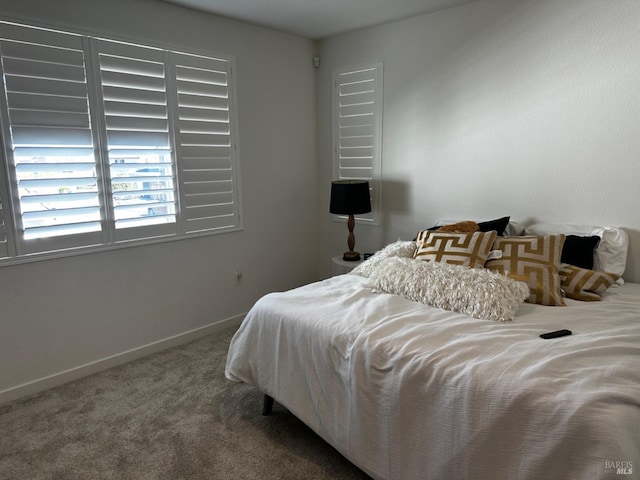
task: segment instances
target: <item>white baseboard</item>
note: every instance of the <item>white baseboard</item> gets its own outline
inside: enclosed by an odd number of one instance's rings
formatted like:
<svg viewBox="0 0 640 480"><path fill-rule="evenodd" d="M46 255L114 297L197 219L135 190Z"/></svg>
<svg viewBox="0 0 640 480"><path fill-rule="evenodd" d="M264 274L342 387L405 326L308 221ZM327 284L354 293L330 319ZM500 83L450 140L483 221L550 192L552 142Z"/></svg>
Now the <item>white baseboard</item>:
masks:
<svg viewBox="0 0 640 480"><path fill-rule="evenodd" d="M237 316L229 318L142 346L67 370L4 390L0 391L0 405L58 386L63 384L131 361L176 346L187 343L198 338L230 328L234 326L238 327L246 314L242 314Z"/></svg>

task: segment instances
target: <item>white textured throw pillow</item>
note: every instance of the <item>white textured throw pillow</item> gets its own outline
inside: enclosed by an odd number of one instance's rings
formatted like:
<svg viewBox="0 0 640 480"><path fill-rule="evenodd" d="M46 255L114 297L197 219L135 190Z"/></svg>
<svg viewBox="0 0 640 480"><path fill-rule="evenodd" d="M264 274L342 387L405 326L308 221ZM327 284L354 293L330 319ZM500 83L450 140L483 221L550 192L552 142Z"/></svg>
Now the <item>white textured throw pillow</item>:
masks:
<svg viewBox="0 0 640 480"><path fill-rule="evenodd" d="M350 273L368 278L380 262L385 259L393 257L404 258L408 258L413 257L416 247L416 241L403 241L399 240L386 246L382 249L378 251L371 257L353 269Z"/></svg>
<svg viewBox="0 0 640 480"><path fill-rule="evenodd" d="M477 318L500 321L512 321L519 307L529 295L529 289L526 283L517 281L485 269L477 269L437 262L426 262L409 258L396 258L384 258L377 263L370 277L372 287L377 291L399 295L409 300L468 315Z"/></svg>

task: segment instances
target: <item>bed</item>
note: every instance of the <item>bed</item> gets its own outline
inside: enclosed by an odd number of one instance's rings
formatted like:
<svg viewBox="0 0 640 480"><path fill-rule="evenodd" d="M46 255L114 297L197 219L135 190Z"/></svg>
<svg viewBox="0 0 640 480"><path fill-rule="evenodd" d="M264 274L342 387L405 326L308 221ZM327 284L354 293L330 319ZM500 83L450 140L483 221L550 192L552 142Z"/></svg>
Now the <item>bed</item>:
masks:
<svg viewBox="0 0 640 480"><path fill-rule="evenodd" d="M640 459L640 284L623 282L618 274L611 275L609 288L596 287L598 298L588 301L562 297L563 306L544 305L529 301L537 283L523 292L522 273L490 272L493 280L514 288L517 306L497 311L493 305L484 316L453 303L431 305L405 292L393 292L379 272L383 264L396 272L448 263L417 260L409 242L394 242L352 274L341 275L288 291L267 294L254 305L230 343L226 372L229 380L250 384L288 409L373 479L582 479L636 478ZM599 246L592 251L596 268L612 265L603 233ZM572 335L545 340L538 335L561 329L571 329ZM487 272L488 259L481 268L454 265L451 270ZM426 295L437 302L455 295L455 291ZM446 284L464 283L460 290L471 290L474 282L446 279ZM557 232L546 235L537 232L522 238L561 238ZM566 235L561 233L563 242L552 255L557 266ZM411 290L416 292L415 277L401 276L399 283L414 282ZM493 236L488 257L501 237Z"/></svg>

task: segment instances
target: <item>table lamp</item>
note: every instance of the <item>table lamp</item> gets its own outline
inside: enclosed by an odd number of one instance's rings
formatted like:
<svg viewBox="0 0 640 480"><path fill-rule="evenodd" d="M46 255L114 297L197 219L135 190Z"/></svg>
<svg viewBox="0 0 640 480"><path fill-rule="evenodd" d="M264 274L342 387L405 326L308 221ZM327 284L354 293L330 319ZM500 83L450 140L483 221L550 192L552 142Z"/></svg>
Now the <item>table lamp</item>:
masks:
<svg viewBox="0 0 640 480"><path fill-rule="evenodd" d="M348 261L360 261L360 254L354 250L355 242L355 238L353 231L355 224L354 215L371 212L371 205L368 180L338 180L332 182L331 189L330 212L334 214L344 215L348 215L348 219L347 224L349 233L348 236L348 245L349 251L345 252L343 256L343 260Z"/></svg>

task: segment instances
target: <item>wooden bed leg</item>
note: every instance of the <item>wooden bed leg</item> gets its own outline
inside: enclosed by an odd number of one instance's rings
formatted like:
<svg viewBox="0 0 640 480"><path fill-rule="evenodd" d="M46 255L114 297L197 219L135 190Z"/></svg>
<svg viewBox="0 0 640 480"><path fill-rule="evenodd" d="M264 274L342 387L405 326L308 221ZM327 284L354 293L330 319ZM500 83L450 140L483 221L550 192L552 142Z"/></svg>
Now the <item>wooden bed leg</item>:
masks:
<svg viewBox="0 0 640 480"><path fill-rule="evenodd" d="M263 402L263 406L262 415L267 416L271 414L273 409L274 399L268 395L265 394L264 397Z"/></svg>

